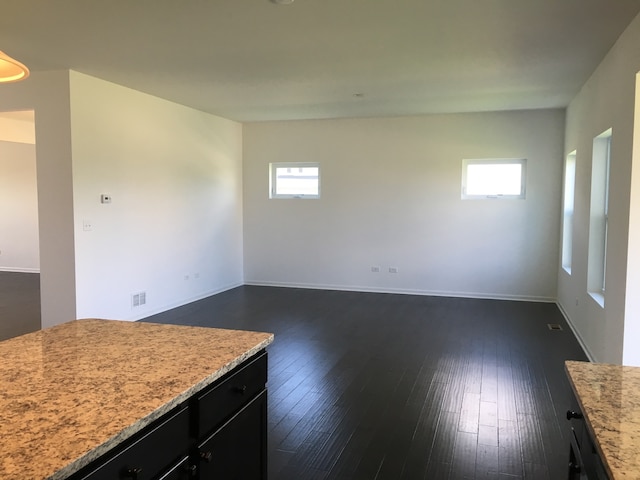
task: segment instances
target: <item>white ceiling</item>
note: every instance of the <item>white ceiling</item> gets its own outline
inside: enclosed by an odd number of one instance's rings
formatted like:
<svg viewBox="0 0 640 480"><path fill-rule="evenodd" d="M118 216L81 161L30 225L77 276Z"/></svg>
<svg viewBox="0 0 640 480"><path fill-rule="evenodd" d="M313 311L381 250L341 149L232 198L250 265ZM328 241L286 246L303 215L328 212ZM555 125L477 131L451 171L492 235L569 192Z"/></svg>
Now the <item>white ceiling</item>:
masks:
<svg viewBox="0 0 640 480"><path fill-rule="evenodd" d="M29 66L32 71L72 69L224 117L240 121L376 116L560 107L566 106L640 9L640 0L296 0L292 5L279 5L263 0L0 0L0 48Z"/></svg>

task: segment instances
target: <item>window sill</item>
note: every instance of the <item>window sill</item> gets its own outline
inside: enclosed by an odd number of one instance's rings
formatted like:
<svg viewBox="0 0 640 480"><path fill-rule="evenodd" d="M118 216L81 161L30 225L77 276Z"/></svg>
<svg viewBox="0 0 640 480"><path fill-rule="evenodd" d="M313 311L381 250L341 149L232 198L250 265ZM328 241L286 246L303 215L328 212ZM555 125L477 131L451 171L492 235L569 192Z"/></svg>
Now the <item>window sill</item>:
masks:
<svg viewBox="0 0 640 480"><path fill-rule="evenodd" d="M602 293L598 292L588 292L589 296L602 308L604 308L605 300L604 296Z"/></svg>
<svg viewBox="0 0 640 480"><path fill-rule="evenodd" d="M292 200L290 199L297 200L309 200L320 199L320 195L273 195L268 198L271 199L276 199Z"/></svg>

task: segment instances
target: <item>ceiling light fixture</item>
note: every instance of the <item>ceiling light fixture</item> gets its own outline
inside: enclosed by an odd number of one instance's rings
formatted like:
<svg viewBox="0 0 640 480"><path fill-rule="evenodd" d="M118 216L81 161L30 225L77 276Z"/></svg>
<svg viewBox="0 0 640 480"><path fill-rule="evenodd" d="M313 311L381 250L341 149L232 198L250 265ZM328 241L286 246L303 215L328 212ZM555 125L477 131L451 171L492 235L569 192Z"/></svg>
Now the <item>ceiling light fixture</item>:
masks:
<svg viewBox="0 0 640 480"><path fill-rule="evenodd" d="M0 83L5 83L16 82L25 79L29 76L29 70L25 65L9 56L0 50Z"/></svg>
<svg viewBox="0 0 640 480"><path fill-rule="evenodd" d="M293 0L270 0L272 3L280 5L286 5L291 4L295 1Z"/></svg>

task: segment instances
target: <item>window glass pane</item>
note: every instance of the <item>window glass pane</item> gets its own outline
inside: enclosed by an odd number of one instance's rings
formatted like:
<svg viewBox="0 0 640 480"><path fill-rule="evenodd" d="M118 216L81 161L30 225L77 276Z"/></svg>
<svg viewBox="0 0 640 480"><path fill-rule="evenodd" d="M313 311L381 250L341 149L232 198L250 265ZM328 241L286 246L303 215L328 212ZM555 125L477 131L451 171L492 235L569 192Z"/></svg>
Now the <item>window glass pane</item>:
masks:
<svg viewBox="0 0 640 480"><path fill-rule="evenodd" d="M521 191L522 165L518 164L508 164L504 165L496 164L477 164L468 166L467 175L467 195L520 195Z"/></svg>
<svg viewBox="0 0 640 480"><path fill-rule="evenodd" d="M493 197L524 198L525 165L526 159L489 159L485 160L463 160L463 198L482 198Z"/></svg>
<svg viewBox="0 0 640 480"><path fill-rule="evenodd" d="M605 302L604 296L606 287L605 281L607 264L608 216L609 175L612 134L612 129L609 129L593 139L591 174L591 189L589 235L587 267L587 287L590 295L603 307Z"/></svg>
<svg viewBox="0 0 640 480"><path fill-rule="evenodd" d="M572 259L573 223L575 187L576 153L575 151L567 156L565 166L564 189L564 198L563 202L564 210L563 220L562 253L562 267L569 273L571 273Z"/></svg>
<svg viewBox="0 0 640 480"><path fill-rule="evenodd" d="M270 198L308 198L317 199L320 195L320 167L319 163L304 162L306 163L287 162L289 163L274 163L270 164Z"/></svg>
<svg viewBox="0 0 640 480"><path fill-rule="evenodd" d="M319 171L318 167L292 168L280 167L276 169L276 195L318 195L319 192L318 187Z"/></svg>

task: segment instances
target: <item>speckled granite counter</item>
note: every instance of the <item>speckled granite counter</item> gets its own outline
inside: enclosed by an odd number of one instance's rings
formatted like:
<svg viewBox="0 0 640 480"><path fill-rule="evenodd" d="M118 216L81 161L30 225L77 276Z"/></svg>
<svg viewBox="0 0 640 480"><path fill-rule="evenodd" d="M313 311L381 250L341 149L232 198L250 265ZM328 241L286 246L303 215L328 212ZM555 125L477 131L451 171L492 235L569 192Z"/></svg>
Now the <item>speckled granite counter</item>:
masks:
<svg viewBox="0 0 640 480"><path fill-rule="evenodd" d="M5 480L20 480L63 479L109 450L264 348L273 341L273 334L218 329L102 320L79 320L5 341L0 343L0 479Z"/></svg>
<svg viewBox="0 0 640 480"><path fill-rule="evenodd" d="M610 477L615 480L626 479L640 479L640 368L572 361L566 361L566 368L569 378L593 438Z"/></svg>

